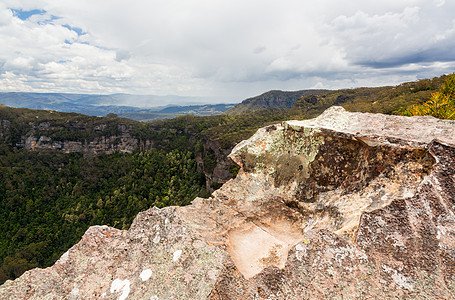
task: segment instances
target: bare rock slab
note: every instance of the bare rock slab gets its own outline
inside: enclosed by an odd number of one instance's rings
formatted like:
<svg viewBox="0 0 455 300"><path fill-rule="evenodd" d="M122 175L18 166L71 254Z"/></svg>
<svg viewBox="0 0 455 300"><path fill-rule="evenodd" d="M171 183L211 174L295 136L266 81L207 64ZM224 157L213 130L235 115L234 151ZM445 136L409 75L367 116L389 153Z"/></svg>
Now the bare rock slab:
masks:
<svg viewBox="0 0 455 300"><path fill-rule="evenodd" d="M44 269L36 269L29 271L14 281L8 281L1 286L0 299L152 299L156 298L189 299L203 299L210 293L217 278L226 255L221 249L209 246L187 229L178 216L175 208L160 209L153 208L139 214L128 231L123 231L104 226L94 226L89 228L80 242L67 251L52 267Z"/></svg>

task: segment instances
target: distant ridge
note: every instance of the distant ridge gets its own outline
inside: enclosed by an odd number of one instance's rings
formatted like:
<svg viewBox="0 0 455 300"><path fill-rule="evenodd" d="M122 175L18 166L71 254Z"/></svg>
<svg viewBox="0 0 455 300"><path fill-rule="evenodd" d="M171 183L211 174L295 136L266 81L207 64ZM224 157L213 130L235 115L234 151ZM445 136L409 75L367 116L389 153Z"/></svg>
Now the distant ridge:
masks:
<svg viewBox="0 0 455 300"><path fill-rule="evenodd" d="M113 95L89 94L63 93L44 93L22 92L0 92L0 101L6 105L14 107L21 107L35 109L54 109L50 106L63 105L73 105L77 108L81 106L124 106L146 108L153 108L157 109L172 105L201 105L206 103L213 99L201 97L196 97L169 95L165 96L153 95L111 94Z"/></svg>
<svg viewBox="0 0 455 300"><path fill-rule="evenodd" d="M176 96L134 95L121 94L109 95L102 95L59 93L39 93L17 92L0 92L0 102L7 106L18 108L24 108L44 110L52 110L62 112L73 112L93 116L105 116L111 113L137 121L146 121L158 119L172 118L181 115L188 115L203 116L220 114L234 106L234 104L202 104L208 100L203 98Z"/></svg>
<svg viewBox="0 0 455 300"><path fill-rule="evenodd" d="M272 90L255 97L249 98L236 105L225 113L230 114L238 114L253 111L268 109L274 109L283 110L292 108L298 99L304 96L311 95L315 95L323 93L329 90L315 89L309 89L311 90L290 91Z"/></svg>

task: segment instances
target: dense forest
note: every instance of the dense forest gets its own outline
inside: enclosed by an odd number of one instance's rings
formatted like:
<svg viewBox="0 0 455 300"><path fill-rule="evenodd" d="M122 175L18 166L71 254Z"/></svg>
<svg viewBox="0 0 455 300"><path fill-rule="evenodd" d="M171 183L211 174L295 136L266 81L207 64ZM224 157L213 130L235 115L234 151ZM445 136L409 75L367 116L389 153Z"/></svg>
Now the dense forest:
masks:
<svg viewBox="0 0 455 300"><path fill-rule="evenodd" d="M0 215L3 221L0 225L0 284L6 280L16 278L29 268L49 266L54 263L66 250L77 242L90 225L103 224L122 229L128 228L137 213L153 206L187 205L197 196L207 197L205 174L211 171L218 162L211 149L206 148L207 142L216 141L218 146L228 150L240 141L249 137L260 127L285 120L314 117L332 105L341 105L350 110L403 114L407 115L430 114L438 117L455 118L455 104L454 97L455 75L451 75L390 87L327 91L320 91L316 94L302 96L291 109L248 111L241 114L228 113L216 116L185 116L148 123L142 123L118 117L112 114L107 117L90 117L78 114L26 109L14 109L0 105ZM129 153L117 152L110 154L91 155L81 152L65 153L56 149L42 149L31 151L24 148L24 137L48 137L53 141L77 141L87 143L101 137L114 137L125 138L125 132L132 138L139 141L135 150ZM237 169L231 169L233 177ZM196 156L203 158L197 163Z"/></svg>
<svg viewBox="0 0 455 300"><path fill-rule="evenodd" d="M0 271L0 280L18 277L23 271L36 266L49 266L64 252L78 241L89 225L105 224L122 229L128 228L136 214L153 206L185 205L198 196L206 196L204 176L196 171L194 156L190 151L173 150L169 152L161 150L152 150L127 154L118 153L93 157L84 157L81 153L66 154L53 151L44 151L10 150L2 147L0 158L0 193L2 197L0 204L0 216L5 222L0 222L0 256L2 260Z"/></svg>

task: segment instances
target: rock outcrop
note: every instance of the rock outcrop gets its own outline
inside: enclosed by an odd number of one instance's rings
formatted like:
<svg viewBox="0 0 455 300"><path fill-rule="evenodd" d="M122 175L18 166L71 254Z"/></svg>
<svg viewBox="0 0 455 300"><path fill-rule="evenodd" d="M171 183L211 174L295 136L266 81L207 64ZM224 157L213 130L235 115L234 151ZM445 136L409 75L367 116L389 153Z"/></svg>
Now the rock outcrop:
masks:
<svg viewBox="0 0 455 300"><path fill-rule="evenodd" d="M14 281L8 281L0 287L0 299L277 299L365 299L413 298L422 299L454 299L455 292L455 122L426 117L404 117L375 114L350 113L339 107L332 107L316 119L301 121L290 121L260 129L254 136L236 146L230 156L241 168L237 177L227 182L208 199L195 199L191 205L184 207L153 208L139 214L127 232L103 226L90 227L81 241L70 249L50 268L29 270Z"/></svg>
<svg viewBox="0 0 455 300"><path fill-rule="evenodd" d="M107 124L101 124L94 127L93 131L96 133L89 139L53 138L52 133L59 130L68 130L68 128L74 129L82 132L87 131L85 123L81 122L72 124L63 124L66 126L52 126L48 121L37 124L31 124L30 129L25 135L21 136L21 142L15 145L30 150L36 150L49 149L61 151L67 153L80 152L88 155L109 154L116 152L132 153L136 148L146 149L150 149L152 145L151 141L140 141L138 138L131 135L132 127L123 124L119 124L114 128L115 134L105 134Z"/></svg>

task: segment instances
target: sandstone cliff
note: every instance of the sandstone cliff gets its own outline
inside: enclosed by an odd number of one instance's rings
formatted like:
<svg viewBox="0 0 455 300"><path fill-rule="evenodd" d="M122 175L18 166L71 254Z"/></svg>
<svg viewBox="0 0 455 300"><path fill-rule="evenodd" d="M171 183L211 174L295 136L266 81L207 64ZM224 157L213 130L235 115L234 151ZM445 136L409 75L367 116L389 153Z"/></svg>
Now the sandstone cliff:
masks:
<svg viewBox="0 0 455 300"><path fill-rule="evenodd" d="M57 150L67 153L78 152L90 155L94 155L102 153L109 154L116 152L123 152L130 153L139 147L143 149L150 149L152 144L150 141L140 141L138 138L131 135L132 127L124 124L115 125L114 129L115 133L105 133L107 126L106 124L99 124L93 128L94 133L90 138L80 139L82 138L75 139L67 138L65 139L52 137L53 133L60 130L68 130L68 128L74 129L81 132L87 131L85 122L70 123L58 126L53 126L48 122L43 122L38 124L30 124L30 129L25 134L21 136L21 142L15 145L30 150L50 149Z"/></svg>
<svg viewBox="0 0 455 300"><path fill-rule="evenodd" d="M339 107L332 107L318 118L305 121L290 121L260 129L254 136L236 146L230 156L241 168L236 178L227 182L208 199L195 199L191 205L184 207L153 208L139 214L127 232L103 226L91 227L79 242L64 254L53 267L30 270L14 281L8 281L0 287L0 299L314 299L414 298L429 299L453 299L455 295L455 123L430 117L403 117L374 114L350 113Z"/></svg>

